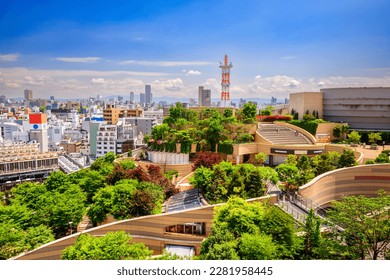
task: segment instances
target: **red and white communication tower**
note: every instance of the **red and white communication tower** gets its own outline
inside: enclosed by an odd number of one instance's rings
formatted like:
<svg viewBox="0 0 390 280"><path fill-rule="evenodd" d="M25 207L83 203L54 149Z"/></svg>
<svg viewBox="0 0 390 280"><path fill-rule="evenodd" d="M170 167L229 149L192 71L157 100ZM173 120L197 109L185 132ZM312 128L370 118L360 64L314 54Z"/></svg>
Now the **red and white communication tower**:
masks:
<svg viewBox="0 0 390 280"><path fill-rule="evenodd" d="M229 64L228 61L228 57L226 54L224 57L224 64L220 63L220 66L218 66L222 69L221 96L221 102L220 106L222 107L226 107L230 106L230 70L233 66L231 62Z"/></svg>

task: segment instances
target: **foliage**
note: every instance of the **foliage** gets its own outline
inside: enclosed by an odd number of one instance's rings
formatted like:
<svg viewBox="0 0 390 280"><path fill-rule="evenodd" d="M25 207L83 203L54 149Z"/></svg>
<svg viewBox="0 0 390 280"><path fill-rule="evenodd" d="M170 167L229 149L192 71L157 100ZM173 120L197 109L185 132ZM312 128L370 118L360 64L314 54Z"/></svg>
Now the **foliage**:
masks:
<svg viewBox="0 0 390 280"><path fill-rule="evenodd" d="M379 141L382 140L381 134L379 132L375 133L373 132L369 134L368 137L368 142L372 144L376 144L378 140Z"/></svg>
<svg viewBox="0 0 390 280"><path fill-rule="evenodd" d="M345 140L347 135L348 129L349 131L349 126L344 124L345 125L338 125L334 127L333 132L333 136L337 138L341 138Z"/></svg>
<svg viewBox="0 0 390 280"><path fill-rule="evenodd" d="M255 163L261 166L262 166L265 161L266 161L268 156L267 155L267 154L260 152L259 153L255 155Z"/></svg>
<svg viewBox="0 0 390 280"><path fill-rule="evenodd" d="M239 114L242 116L244 124L245 123L254 123L256 118L257 111L257 107L255 103L251 102L246 102L243 107L240 111Z"/></svg>
<svg viewBox="0 0 390 280"><path fill-rule="evenodd" d="M84 192L86 194L87 202L88 203L92 203L92 197L95 195L98 190L105 187L105 177L98 172L99 171L91 170L87 170L89 171L85 172L83 177L77 183Z"/></svg>
<svg viewBox="0 0 390 280"><path fill-rule="evenodd" d="M221 162L222 160L221 156L219 154L210 152L200 152L202 153L197 153L197 158L196 158L192 167L193 172L194 171L198 168L202 166L207 168L211 168L212 166Z"/></svg>
<svg viewBox="0 0 390 280"><path fill-rule="evenodd" d="M15 225L8 222L3 221L0 225L0 260L8 259L22 253L36 248L46 243L53 241L54 237L50 229L43 225L41 225L34 227L30 227L24 230Z"/></svg>
<svg viewBox="0 0 390 280"><path fill-rule="evenodd" d="M304 114L302 118L304 121L311 121L315 120L315 116L314 116L310 114Z"/></svg>
<svg viewBox="0 0 390 280"><path fill-rule="evenodd" d="M200 259L280 259L288 259L295 255L295 251L299 243L298 239L295 235L293 219L282 211L272 206L266 206L260 203L248 203L242 199L233 196L225 205L216 208L211 233L202 244Z"/></svg>
<svg viewBox="0 0 390 280"><path fill-rule="evenodd" d="M352 132L348 134L348 139L350 143L354 143L355 144L360 142L361 136L357 131L352 131Z"/></svg>
<svg viewBox="0 0 390 280"><path fill-rule="evenodd" d="M218 144L218 153L231 154L233 154L233 145L231 141L230 140L226 140L224 141L220 141Z"/></svg>
<svg viewBox="0 0 390 280"><path fill-rule="evenodd" d="M62 260L125 260L143 260L148 258L152 255L152 251L150 250L142 243L128 244L132 238L123 231L115 232L109 233L102 237L94 237L87 234L83 234L79 236L75 244L66 248L62 251Z"/></svg>
<svg viewBox="0 0 390 280"><path fill-rule="evenodd" d="M313 135L315 135L319 123L322 123L326 122L321 119L316 119L314 120L307 121L303 120L302 121L296 120L292 120L287 123L300 127L304 129Z"/></svg>
<svg viewBox="0 0 390 280"><path fill-rule="evenodd" d="M375 163L390 163L390 160L389 151L384 150L384 151L381 152L376 158L374 162Z"/></svg>
<svg viewBox="0 0 390 280"><path fill-rule="evenodd" d="M264 109L260 110L260 115L265 116L269 116L271 115L273 110L275 109L274 106L266 106Z"/></svg>
<svg viewBox="0 0 390 280"><path fill-rule="evenodd" d="M56 172L52 172L50 176L47 179L44 184L46 187L46 188L48 191L57 190L61 192L63 192L70 184L70 177L61 171L54 171Z"/></svg>
<svg viewBox="0 0 390 280"><path fill-rule="evenodd" d="M10 205L3 210L11 216L6 220L14 221L23 229L33 226L44 225L51 229L56 238L58 238L66 235L69 228L70 221L76 224L80 222L85 211L85 205L86 197L80 186L71 184L66 187L58 187L53 183L58 183L58 178L61 178L62 174L58 173L53 175L54 179L50 181L50 186L54 188L51 191L47 190L46 185L42 185L34 183L27 183L21 184L13 189L13 197Z"/></svg>
<svg viewBox="0 0 390 280"><path fill-rule="evenodd" d="M321 241L320 222L320 218L318 218L313 210L311 208L306 218L305 227L305 239L304 243L305 247L305 258L310 259L314 259L318 258L318 253L316 252L320 246Z"/></svg>
<svg viewBox="0 0 390 280"><path fill-rule="evenodd" d="M299 174L299 170L296 166L288 164L279 164L275 169L281 181L285 183L285 189L288 190L294 190L298 188L299 186L298 180Z"/></svg>
<svg viewBox="0 0 390 280"><path fill-rule="evenodd" d="M354 166L357 165L357 161L356 163L354 152L352 150L348 150L344 149L338 160L337 168L341 168Z"/></svg>
<svg viewBox="0 0 390 280"><path fill-rule="evenodd" d="M115 157L114 153L110 152L105 155L105 156L97 158L91 165L90 168L91 170L95 170L97 171L104 176L105 176L111 172L114 167L113 163L115 159Z"/></svg>
<svg viewBox="0 0 390 280"><path fill-rule="evenodd" d="M252 134L247 133L243 133L238 135L237 136L234 140L234 143L249 143L254 141L254 138Z"/></svg>
<svg viewBox="0 0 390 280"><path fill-rule="evenodd" d="M333 249L335 258L357 259L377 259L380 254L385 254L390 241L390 222L388 209L390 206L390 196L381 190L376 198L369 198L362 196L352 196L344 197L342 201L332 203L332 208L327 214L330 221L332 221L333 230L329 237L334 243Z"/></svg>
<svg viewBox="0 0 390 280"><path fill-rule="evenodd" d="M124 170L128 170L133 169L137 166L136 165L133 160L128 159L124 159L119 162L119 164Z"/></svg>
<svg viewBox="0 0 390 280"><path fill-rule="evenodd" d="M135 180L127 179L118 181L114 186L108 186L102 189L100 189L93 199L93 203L89 208L87 213L94 225L103 222L107 215L110 214L117 219L124 219L157 213L161 212L161 206L165 197L164 190L162 187L149 182L139 182Z"/></svg>
<svg viewBox="0 0 390 280"><path fill-rule="evenodd" d="M256 167L250 164L244 164L234 165L230 162L222 162L215 165L211 168L201 167L195 170L193 177L190 180L194 186L201 189L207 199L214 203L225 202L230 196L235 195L245 198L250 198L263 196L266 192L266 186L268 181L271 181L275 183L278 181L277 173L272 169L268 167Z"/></svg>

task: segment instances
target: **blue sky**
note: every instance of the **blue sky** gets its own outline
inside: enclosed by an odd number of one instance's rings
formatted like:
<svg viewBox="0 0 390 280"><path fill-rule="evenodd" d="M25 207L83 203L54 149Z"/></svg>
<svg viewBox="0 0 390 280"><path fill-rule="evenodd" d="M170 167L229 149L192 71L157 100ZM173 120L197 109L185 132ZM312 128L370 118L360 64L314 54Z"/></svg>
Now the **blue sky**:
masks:
<svg viewBox="0 0 390 280"><path fill-rule="evenodd" d="M287 97L290 92L315 91L327 87L364 86L390 86L390 0L324 0L310 1L296 0L186 1L133 1L129 0L95 1L2 0L0 12L0 94L10 97L22 96L25 88L32 89L35 97L84 97L100 95L126 94L131 91L142 92L145 84L151 84L154 96L171 96L196 98L199 84L212 89L212 98L218 98L220 90L220 74L219 63L227 53L233 65L231 77L231 98L249 97L268 98L275 96L279 98Z"/></svg>

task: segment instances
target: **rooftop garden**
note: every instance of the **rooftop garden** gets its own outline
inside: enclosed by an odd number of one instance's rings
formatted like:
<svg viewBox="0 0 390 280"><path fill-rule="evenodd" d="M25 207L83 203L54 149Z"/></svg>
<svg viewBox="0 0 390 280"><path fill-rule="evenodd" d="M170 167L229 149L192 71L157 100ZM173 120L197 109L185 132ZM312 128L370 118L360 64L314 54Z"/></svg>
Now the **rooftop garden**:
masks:
<svg viewBox="0 0 390 280"><path fill-rule="evenodd" d="M249 132L256 120L256 105L252 103L245 104L243 108L237 111L234 116L233 109L225 109L222 113L215 109L205 109L200 112L184 108L181 103L178 103L169 109L169 115L164 119L163 124L156 126L152 129L151 135L145 135L144 140L150 149L156 151L177 152L186 153L204 151L218 152L229 154L233 153L233 144L238 143L246 143L254 141L254 136Z"/></svg>

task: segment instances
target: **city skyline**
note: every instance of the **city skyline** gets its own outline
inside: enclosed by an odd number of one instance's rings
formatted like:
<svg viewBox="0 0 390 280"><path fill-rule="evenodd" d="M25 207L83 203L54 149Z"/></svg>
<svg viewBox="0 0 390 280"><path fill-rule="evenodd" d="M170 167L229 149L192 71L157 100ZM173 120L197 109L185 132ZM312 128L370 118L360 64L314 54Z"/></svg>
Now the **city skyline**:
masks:
<svg viewBox="0 0 390 280"><path fill-rule="evenodd" d="M152 85L154 97L196 98L199 85L211 89L213 99L219 99L221 88L219 63L227 53L234 66L231 75L231 98L285 98L290 92L317 91L321 88L341 87L390 86L390 36L388 16L390 5L389 1L317 1L314 6L308 1L207 1L117 1L115 5L107 5L102 1L54 1L27 1L17 0L4 3L0 16L0 94L9 97L23 97L23 91L27 88L33 90L35 97L47 98L51 96L72 98L94 96L127 95L132 91L136 93L143 92L146 84Z"/></svg>

